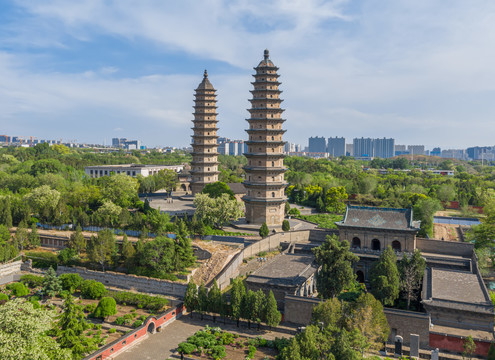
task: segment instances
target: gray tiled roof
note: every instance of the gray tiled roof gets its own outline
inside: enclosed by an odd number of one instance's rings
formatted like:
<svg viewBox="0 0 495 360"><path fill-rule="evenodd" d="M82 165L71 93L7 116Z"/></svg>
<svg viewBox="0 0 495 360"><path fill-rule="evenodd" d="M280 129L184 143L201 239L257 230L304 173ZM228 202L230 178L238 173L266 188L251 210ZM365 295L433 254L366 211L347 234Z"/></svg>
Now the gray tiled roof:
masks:
<svg viewBox="0 0 495 360"><path fill-rule="evenodd" d="M231 191L235 194L246 194L246 191L245 186L241 183L227 183L227 184Z"/></svg>
<svg viewBox="0 0 495 360"><path fill-rule="evenodd" d="M397 230L404 230L415 231L419 230L419 222L413 221L412 208L407 209L385 208L358 206L347 205L346 213L342 221L336 223L338 226L349 227L371 228Z"/></svg>
<svg viewBox="0 0 495 360"><path fill-rule="evenodd" d="M254 272L246 280L247 282L260 283L270 285L281 286L296 287L302 284L313 274L318 270L313 255L287 254L283 254Z"/></svg>

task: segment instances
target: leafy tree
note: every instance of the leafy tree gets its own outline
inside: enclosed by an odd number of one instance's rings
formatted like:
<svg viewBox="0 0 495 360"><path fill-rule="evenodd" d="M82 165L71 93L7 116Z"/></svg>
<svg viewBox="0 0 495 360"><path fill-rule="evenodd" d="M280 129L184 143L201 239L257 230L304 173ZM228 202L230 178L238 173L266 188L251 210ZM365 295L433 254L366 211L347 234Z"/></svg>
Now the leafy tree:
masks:
<svg viewBox="0 0 495 360"><path fill-rule="evenodd" d="M403 257L399 262L398 267L400 278L400 288L405 294L407 301L407 309L411 308L410 307L410 302L414 297L415 293L419 288L421 284L423 278L424 272L426 265L425 259L421 255L421 253L417 248L409 259L405 253Z"/></svg>
<svg viewBox="0 0 495 360"><path fill-rule="evenodd" d="M101 298L93 314L95 316L93 317L104 319L116 314L117 313L116 302L114 298L110 297L104 297L102 298Z"/></svg>
<svg viewBox="0 0 495 360"><path fill-rule="evenodd" d="M282 225L282 230L288 232L286 231L290 231L290 224L288 220L283 220Z"/></svg>
<svg viewBox="0 0 495 360"><path fill-rule="evenodd" d="M85 336L84 332L92 328L92 324L87 321L82 309L82 308L74 303L74 298L70 295L66 295L63 306L63 311L59 317L59 320L54 332L61 347L68 349L72 352L73 358L79 359L85 355L92 352L98 348L97 343L100 339L93 337Z"/></svg>
<svg viewBox="0 0 495 360"><path fill-rule="evenodd" d="M349 251L349 242L338 240L335 235L326 237L326 241L319 247L314 250L316 261L321 268L317 275L317 287L319 294L325 298L330 298L335 296L351 285L355 278L352 266L352 262L356 262L360 259Z"/></svg>
<svg viewBox="0 0 495 360"><path fill-rule="evenodd" d="M218 198L222 196L223 194L227 194L231 200L235 200L235 196L233 192L226 183L220 181L216 181L218 182L208 184L204 187L201 193L209 195L210 198Z"/></svg>
<svg viewBox="0 0 495 360"><path fill-rule="evenodd" d="M51 189L48 185L43 185L35 189L24 197L33 210L39 215L41 219L48 220L51 216L52 213L58 205L61 195L59 191Z"/></svg>
<svg viewBox="0 0 495 360"><path fill-rule="evenodd" d="M175 241L167 237L157 237L155 240L148 242L144 245L142 252L137 251L137 255L139 258L140 265L148 268L150 272L151 272L157 276L162 276L174 270L175 266L174 262L175 258Z"/></svg>
<svg viewBox="0 0 495 360"><path fill-rule="evenodd" d="M0 245L4 245L10 241L11 237L9 229L4 225L0 225Z"/></svg>
<svg viewBox="0 0 495 360"><path fill-rule="evenodd" d="M221 297L222 295L215 279L214 282L208 293L208 311L213 314L213 322L216 322L216 314L219 314L221 309L222 303L221 304L222 299Z"/></svg>
<svg viewBox="0 0 495 360"><path fill-rule="evenodd" d="M421 228L418 234L420 236L427 236L431 237L433 234L433 218L435 213L443 208L440 203L437 199L429 198L419 199L413 208L414 220L421 220Z"/></svg>
<svg viewBox="0 0 495 360"><path fill-rule="evenodd" d="M317 324L322 323L324 327L331 329L342 328L344 325L343 319L345 318L344 315L343 303L336 297L332 297L319 304L313 308L312 323Z"/></svg>
<svg viewBox="0 0 495 360"><path fill-rule="evenodd" d="M5 225L9 230L12 226L12 213L10 197L6 196L6 197L2 198L0 202L3 202L3 204L0 208L0 224Z"/></svg>
<svg viewBox="0 0 495 360"><path fill-rule="evenodd" d="M298 340L294 337L290 340L290 341L289 345L282 349L282 350L279 356L281 360L302 360L300 351L301 352Z"/></svg>
<svg viewBox="0 0 495 360"><path fill-rule="evenodd" d="M475 353L476 349L476 345L471 335L464 339L463 346L463 352L462 354L463 358L472 359L472 358Z"/></svg>
<svg viewBox="0 0 495 360"><path fill-rule="evenodd" d="M112 231L108 229L104 229L98 233L97 237L92 236L87 249L88 256L91 262L100 265L103 271L105 271L105 264L109 262L111 258L115 251L115 237Z"/></svg>
<svg viewBox="0 0 495 360"><path fill-rule="evenodd" d="M191 318L192 316L194 311L198 309L198 298L197 287L193 280L191 279L188 284L187 288L186 289L184 300L184 305L189 312L191 313Z"/></svg>
<svg viewBox="0 0 495 360"><path fill-rule="evenodd" d="M46 360L50 359L57 360L70 360L72 357L70 351L65 349L61 349L59 344L46 333L51 327L55 316L55 312L39 308L33 308L33 304L22 299L14 299L0 306L0 327L2 330L0 338L0 358L13 360L17 359Z"/></svg>
<svg viewBox="0 0 495 360"><path fill-rule="evenodd" d="M30 247L36 247L40 246L41 242L40 243L40 238L38 233L37 228L35 223L33 223L31 227L31 231L28 236L28 242Z"/></svg>
<svg viewBox="0 0 495 360"><path fill-rule="evenodd" d="M42 287L42 292L45 296L52 297L61 292L62 290L61 282L59 278L57 276L55 270L51 267L49 267L45 274Z"/></svg>
<svg viewBox="0 0 495 360"><path fill-rule="evenodd" d="M84 280L81 285L80 287L81 289L81 293L82 297L90 299L98 299L105 295L107 291L105 287L102 283L95 280Z"/></svg>
<svg viewBox="0 0 495 360"><path fill-rule="evenodd" d="M325 197L325 201L326 211L334 213L342 213L346 210L346 206L345 202L348 198L345 188L346 187L340 186L338 187L332 187L326 191Z"/></svg>
<svg viewBox="0 0 495 360"><path fill-rule="evenodd" d="M265 306L264 312L265 314L265 319L266 323L270 328L278 326L281 320L281 314L278 310L277 308L277 304L276 300L272 291L270 290Z"/></svg>
<svg viewBox="0 0 495 360"><path fill-rule="evenodd" d="M196 208L196 213L201 220L208 224L220 229L230 220L236 220L243 215L243 204L235 200L230 199L229 194L223 194L217 198L212 198L205 194L196 194L194 201L194 205Z"/></svg>
<svg viewBox="0 0 495 360"><path fill-rule="evenodd" d="M86 240L83 234L82 235L82 230L80 226L78 225L75 232L71 234L68 243L68 247L75 250L79 256L82 250L86 248L87 244Z"/></svg>
<svg viewBox="0 0 495 360"><path fill-rule="evenodd" d="M399 273L397 267L397 259L395 253L389 245L382 253L378 261L374 263L370 271L370 279L371 291L374 296L382 302L382 304L391 306L398 297L399 295Z"/></svg>
<svg viewBox="0 0 495 360"><path fill-rule="evenodd" d="M18 247L21 251L29 244L29 235L26 224L23 220L21 222L17 228L14 238L15 241Z"/></svg>
<svg viewBox="0 0 495 360"><path fill-rule="evenodd" d="M169 193L176 188L176 187L178 183L178 175L175 171L167 169L163 169L165 170L160 170L157 175L152 176L155 178L156 190L165 189Z"/></svg>
<svg viewBox="0 0 495 360"><path fill-rule="evenodd" d="M121 207L115 204L109 200L105 200L102 206L98 208L98 209L95 213L96 217L98 218L101 225L112 226L110 227L117 225L119 220L119 216L123 210Z"/></svg>
<svg viewBox="0 0 495 360"><path fill-rule="evenodd" d="M261 226L259 230L259 235L263 238L267 237L269 233L269 229L265 221Z"/></svg>
<svg viewBox="0 0 495 360"><path fill-rule="evenodd" d="M122 174L117 174L115 175L102 177L98 179L100 183L101 187L101 193L104 198L121 207L125 208L130 207L132 203L137 197L138 184L138 180L130 176Z"/></svg>
<svg viewBox="0 0 495 360"><path fill-rule="evenodd" d="M127 234L124 233L123 237L121 255L121 259L128 267L131 265L136 252L136 251L133 245L128 239Z"/></svg>
<svg viewBox="0 0 495 360"><path fill-rule="evenodd" d="M200 311L201 315L201 319L203 319L203 314L208 311L209 305L208 296L208 292L203 282L199 287L198 290L198 310Z"/></svg>
<svg viewBox="0 0 495 360"><path fill-rule="evenodd" d="M73 274L67 273L69 274L62 274L58 277L61 283L62 287L63 290L67 290L71 293L73 292L81 286L83 282L83 278L78 274Z"/></svg>

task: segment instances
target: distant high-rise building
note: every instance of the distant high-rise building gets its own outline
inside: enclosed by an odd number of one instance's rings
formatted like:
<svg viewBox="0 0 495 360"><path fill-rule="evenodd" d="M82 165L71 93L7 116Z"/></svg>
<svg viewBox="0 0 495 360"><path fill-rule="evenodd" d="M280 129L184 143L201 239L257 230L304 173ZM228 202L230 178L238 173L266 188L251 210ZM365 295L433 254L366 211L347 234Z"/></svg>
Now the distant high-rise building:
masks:
<svg viewBox="0 0 495 360"><path fill-rule="evenodd" d="M389 138L381 138L379 139L374 139L373 143L374 153L373 157L384 158L390 158L394 156L394 153L395 139Z"/></svg>
<svg viewBox="0 0 495 360"><path fill-rule="evenodd" d="M346 156L354 156L354 144L346 144Z"/></svg>
<svg viewBox="0 0 495 360"><path fill-rule="evenodd" d="M394 151L397 152L397 151L404 152L406 151L406 145L395 145L394 147Z"/></svg>
<svg viewBox="0 0 495 360"><path fill-rule="evenodd" d="M425 155L425 146L423 145L408 145L408 148L409 154L416 155Z"/></svg>
<svg viewBox="0 0 495 360"><path fill-rule="evenodd" d="M308 150L309 152L313 152L322 153L326 152L326 139L323 137L310 137L309 139Z"/></svg>
<svg viewBox="0 0 495 360"><path fill-rule="evenodd" d="M430 156L441 156L441 154L442 152L440 147L437 147L433 148L430 152Z"/></svg>
<svg viewBox="0 0 495 360"><path fill-rule="evenodd" d="M353 141L353 156L356 157L372 157L374 156L373 145L373 139L369 138L365 138L361 137L363 138L354 138Z"/></svg>
<svg viewBox="0 0 495 360"><path fill-rule="evenodd" d="M287 184L284 179L285 168L283 162L284 155L283 151L284 147L283 135L285 131L282 127L283 123L281 103L278 77L277 68L269 58L269 51L265 49L263 59L255 69L253 86L250 112L249 125L247 132L249 136L247 153L245 153L248 163L245 167L246 177L244 183L247 193L244 197L246 219L248 223L261 224L265 223L269 226L280 226L284 219L284 213L286 198L284 190Z"/></svg>
<svg viewBox="0 0 495 360"><path fill-rule="evenodd" d="M207 70L205 70L203 79L195 91L195 99L192 142L193 148L191 166L191 187L193 195L201 192L205 185L211 183L218 181L218 172L217 132L216 91L208 78Z"/></svg>
<svg viewBox="0 0 495 360"><path fill-rule="evenodd" d="M328 138L326 153L327 152L331 155L329 156L336 157L345 156L346 154L346 149L345 138L343 137L329 137L331 138Z"/></svg>
<svg viewBox="0 0 495 360"><path fill-rule="evenodd" d="M465 150L463 149L449 149L447 150L442 150L441 155L442 158L450 158L454 159L465 160L467 159L467 155Z"/></svg>

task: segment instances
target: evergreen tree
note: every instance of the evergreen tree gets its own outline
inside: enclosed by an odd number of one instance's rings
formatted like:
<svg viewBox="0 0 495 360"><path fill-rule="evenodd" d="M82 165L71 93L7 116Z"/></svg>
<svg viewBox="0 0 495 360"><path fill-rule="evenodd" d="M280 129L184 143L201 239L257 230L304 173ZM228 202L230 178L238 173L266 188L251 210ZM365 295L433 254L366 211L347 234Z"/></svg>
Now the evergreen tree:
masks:
<svg viewBox="0 0 495 360"><path fill-rule="evenodd" d="M316 261L321 267L317 275L317 288L320 295L325 298L330 298L336 296L351 285L355 278L354 272L352 268L352 263L356 262L360 259L349 251L349 243L346 241L341 241L335 235L328 236L323 244L317 248L313 250L315 255Z"/></svg>
<svg viewBox="0 0 495 360"><path fill-rule="evenodd" d="M370 271L370 279L371 291L374 296L381 301L384 306L392 306L399 295L399 274L397 266L397 259L395 253L389 245L382 253L378 261L374 263Z"/></svg>
<svg viewBox="0 0 495 360"><path fill-rule="evenodd" d="M74 299L71 295L67 295L64 301L63 311L59 317L59 321L56 328L56 336L61 347L64 348L70 349L75 359L81 358L85 355L92 352L98 348L97 344L100 339L93 337L85 336L84 332L92 328L92 324L86 321L86 318L81 307L74 303Z"/></svg>
<svg viewBox="0 0 495 360"><path fill-rule="evenodd" d="M51 266L46 272L43 280L42 291L42 292L45 296L52 297L61 292L62 291L62 287L60 279L57 276L55 271Z"/></svg>
<svg viewBox="0 0 495 360"><path fill-rule="evenodd" d="M266 324L271 328L272 327L277 327L281 320L281 314L278 310L277 308L277 304L276 300L272 291L270 290L267 300L265 304L264 314Z"/></svg>
<svg viewBox="0 0 495 360"><path fill-rule="evenodd" d="M196 258L195 258L192 246L191 241L188 237L177 234L175 241L175 262L174 267L176 271L184 269L191 266L195 263Z"/></svg>
<svg viewBox="0 0 495 360"><path fill-rule="evenodd" d="M225 294L222 294L221 298L220 315L223 317L224 321L224 325L226 322L226 318L231 315L232 311L231 312L231 307L228 301L227 297L227 293L223 293Z"/></svg>
<svg viewBox="0 0 495 360"><path fill-rule="evenodd" d="M246 295L246 291L242 280L238 279L234 279L232 283L232 287L230 293L230 299L232 314L233 318L237 320L237 327L239 327L239 320L242 314L241 310L241 306L242 300Z"/></svg>
<svg viewBox="0 0 495 360"><path fill-rule="evenodd" d="M246 295L242 297L241 304L241 317L246 320L248 321L248 328L250 328L251 322L254 318L256 309L255 310L256 304L256 293L251 290L249 290Z"/></svg>
<svg viewBox="0 0 495 360"><path fill-rule="evenodd" d="M38 233L37 228L35 223L33 223L31 227L31 231L28 236L28 242L30 245L30 247L35 247L33 248L40 246L40 238Z"/></svg>
<svg viewBox="0 0 495 360"><path fill-rule="evenodd" d="M489 349L487 357L487 360L495 360L495 347L494 343L491 343Z"/></svg>
<svg viewBox="0 0 495 360"><path fill-rule="evenodd" d="M203 314L208 311L208 292L203 282L199 287L198 290L198 310L200 311L201 315L201 320L203 320Z"/></svg>
<svg viewBox="0 0 495 360"><path fill-rule="evenodd" d="M82 250L86 248L86 240L83 234L82 235L82 230L80 226L78 225L75 232L71 234L70 239L69 237L68 247L76 251L79 256Z"/></svg>
<svg viewBox="0 0 495 360"><path fill-rule="evenodd" d="M290 340L290 341L288 346L282 349L281 353L280 354L280 359L285 360L302 360L300 352L300 348L298 340L294 337Z"/></svg>
<svg viewBox="0 0 495 360"><path fill-rule="evenodd" d="M221 309L222 303L222 295L215 279L214 282L208 293L208 311L213 314L213 322L216 322L216 314L219 314Z"/></svg>
<svg viewBox="0 0 495 360"><path fill-rule="evenodd" d="M398 268L400 276L400 289L404 292L407 302L407 309L411 308L410 307L410 302L414 297L415 293L420 287L423 278L426 265L425 258L421 257L421 253L417 248L409 259L406 254L405 254L398 264Z"/></svg>
<svg viewBox="0 0 495 360"><path fill-rule="evenodd" d="M462 354L463 358L472 359L473 355L475 354L476 348L476 344L473 339L471 335L464 339L463 346L463 352Z"/></svg>
<svg viewBox="0 0 495 360"><path fill-rule="evenodd" d="M186 289L184 300L184 305L189 312L191 313L191 318L193 315L193 311L198 309L199 304L198 303L198 292L197 287L193 280L191 279L188 284L187 288Z"/></svg>
<svg viewBox="0 0 495 360"><path fill-rule="evenodd" d="M12 216L11 203L10 198L8 195L3 202L3 205L0 212L0 218L1 224L5 225L6 227L10 229L13 225Z"/></svg>
<svg viewBox="0 0 495 360"><path fill-rule="evenodd" d="M264 293L261 289L258 289L254 294L251 305L252 309L251 319L258 324L258 330L260 329L260 325L262 321L265 321L265 309L266 297Z"/></svg>
<svg viewBox="0 0 495 360"><path fill-rule="evenodd" d="M267 237L269 233L269 230L267 225L265 221L261 226L259 230L259 235L263 238Z"/></svg>
<svg viewBox="0 0 495 360"><path fill-rule="evenodd" d="M103 297L98 303L98 304L93 314L94 317L104 319L116 314L117 313L116 302L114 298L110 297Z"/></svg>
<svg viewBox="0 0 495 360"><path fill-rule="evenodd" d="M99 232L97 237L92 236L90 243L88 245L88 256L91 262L101 265L103 271L105 271L105 264L109 262L115 250L115 237L112 231L108 229L106 229Z"/></svg>
<svg viewBox="0 0 495 360"><path fill-rule="evenodd" d="M283 220L282 225L282 230L288 232L286 231L290 231L290 224L288 220Z"/></svg>

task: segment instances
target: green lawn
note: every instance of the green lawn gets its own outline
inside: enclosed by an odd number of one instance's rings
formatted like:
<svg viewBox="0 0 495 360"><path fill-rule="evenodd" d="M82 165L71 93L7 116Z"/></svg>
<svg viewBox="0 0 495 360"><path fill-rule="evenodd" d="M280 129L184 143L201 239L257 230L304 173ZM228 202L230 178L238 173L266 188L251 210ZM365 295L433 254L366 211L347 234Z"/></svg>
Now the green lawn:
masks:
<svg viewBox="0 0 495 360"><path fill-rule="evenodd" d="M324 213L320 213L322 214L307 215L303 215L297 216L297 218L305 220L312 222L317 223L320 228L335 229L337 228L334 222L341 221L343 217L343 215Z"/></svg>

